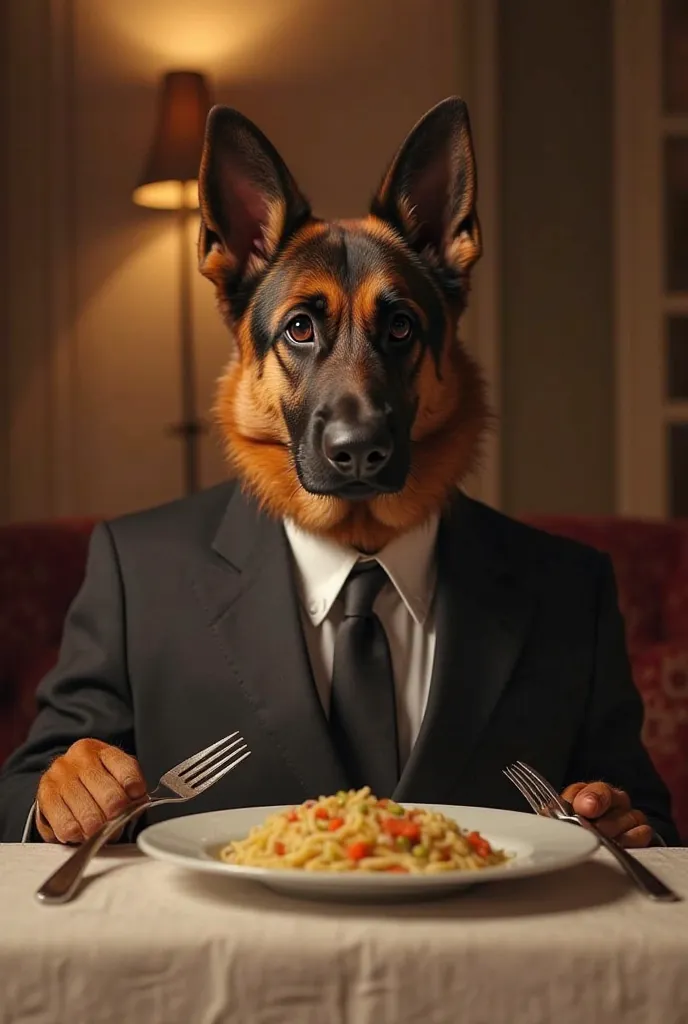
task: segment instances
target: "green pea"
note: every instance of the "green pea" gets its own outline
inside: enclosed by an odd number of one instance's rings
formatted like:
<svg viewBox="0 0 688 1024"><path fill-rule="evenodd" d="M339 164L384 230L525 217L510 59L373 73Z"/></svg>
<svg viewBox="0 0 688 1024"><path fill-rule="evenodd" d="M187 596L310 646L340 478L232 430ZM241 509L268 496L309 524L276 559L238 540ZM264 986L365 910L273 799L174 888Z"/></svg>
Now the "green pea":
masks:
<svg viewBox="0 0 688 1024"><path fill-rule="evenodd" d="M403 808L399 805L395 803L390 801L387 805L385 809L391 814L395 816L403 816L405 812Z"/></svg>
<svg viewBox="0 0 688 1024"><path fill-rule="evenodd" d="M423 858L427 857L428 853L427 847L419 843L414 846L412 850L413 856L419 858Z"/></svg>
<svg viewBox="0 0 688 1024"><path fill-rule="evenodd" d="M395 846L399 849L405 852L409 851L411 847L410 841L407 837L398 836L395 840Z"/></svg>

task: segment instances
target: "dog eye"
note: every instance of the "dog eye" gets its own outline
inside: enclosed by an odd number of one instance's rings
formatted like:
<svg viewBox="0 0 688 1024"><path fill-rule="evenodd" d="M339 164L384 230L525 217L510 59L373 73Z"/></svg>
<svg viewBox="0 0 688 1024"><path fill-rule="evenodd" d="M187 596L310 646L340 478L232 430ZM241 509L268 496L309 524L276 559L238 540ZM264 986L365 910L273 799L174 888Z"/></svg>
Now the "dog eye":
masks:
<svg viewBox="0 0 688 1024"><path fill-rule="evenodd" d="M289 322L286 328L286 334L289 340L296 344L305 344L311 342L314 336L314 331L313 324L310 318L304 315L298 315Z"/></svg>
<svg viewBox="0 0 688 1024"><path fill-rule="evenodd" d="M407 314L399 313L393 316L389 326L389 334L392 339L396 341L407 341L411 336L413 329L413 323L411 319Z"/></svg>

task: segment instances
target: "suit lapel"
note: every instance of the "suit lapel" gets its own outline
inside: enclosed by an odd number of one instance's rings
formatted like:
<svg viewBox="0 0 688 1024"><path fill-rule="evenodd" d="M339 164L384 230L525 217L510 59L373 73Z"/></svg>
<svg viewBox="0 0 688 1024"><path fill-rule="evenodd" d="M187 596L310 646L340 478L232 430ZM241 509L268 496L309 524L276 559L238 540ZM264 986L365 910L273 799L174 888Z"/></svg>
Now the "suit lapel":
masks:
<svg viewBox="0 0 688 1024"><path fill-rule="evenodd" d="M327 721L313 681L301 625L287 541L281 526L268 518L237 490L233 495L212 547L218 558L196 582L212 628L220 643L232 676L227 685L239 685L255 711L257 727L261 726L284 761L301 783L306 797L333 792L346 786L346 778L329 736Z"/></svg>
<svg viewBox="0 0 688 1024"><path fill-rule="evenodd" d="M524 643L533 609L532 598L519 584L509 566L507 553L494 549L492 538L483 536L471 501L461 495L441 528L438 543L438 577L435 601L436 649L428 703L419 734L396 791L397 799L451 801L451 793L473 750L487 728L492 713L508 681Z"/></svg>
<svg viewBox="0 0 688 1024"><path fill-rule="evenodd" d="M195 585L228 666L228 685L239 686L255 712L257 726L263 729L308 796L331 793L349 785L330 738L327 720L314 684L302 630L287 541L282 528L236 490L212 545L215 556L196 577ZM438 543L438 577L435 601L436 649L428 703L420 732L396 790L397 799L451 801L451 793L485 731L523 647L533 609L533 597L522 587L509 563L508 554L494 547L493 534L485 537L471 500L461 496L440 528Z"/></svg>

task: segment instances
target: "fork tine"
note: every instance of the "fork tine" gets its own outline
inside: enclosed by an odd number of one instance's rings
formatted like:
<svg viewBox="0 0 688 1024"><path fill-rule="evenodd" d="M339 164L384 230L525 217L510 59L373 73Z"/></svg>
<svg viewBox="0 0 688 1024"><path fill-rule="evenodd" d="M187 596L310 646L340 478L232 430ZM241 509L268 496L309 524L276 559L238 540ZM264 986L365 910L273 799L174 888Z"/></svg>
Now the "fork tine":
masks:
<svg viewBox="0 0 688 1024"><path fill-rule="evenodd" d="M520 779L523 786L526 786L533 797L537 801L539 808L539 813L544 814L550 814L552 809L552 803L547 793L540 788L536 781L524 771L518 763L512 766L515 773Z"/></svg>
<svg viewBox="0 0 688 1024"><path fill-rule="evenodd" d="M196 789L198 784L224 765L238 754L247 749L247 745L245 744L236 750L225 751L220 752L227 755L218 760L213 759L213 763L208 766L200 766L205 769L196 774L195 771L192 778L187 777L184 781L189 785ZM232 747L236 744L231 744Z"/></svg>
<svg viewBox="0 0 688 1024"><path fill-rule="evenodd" d="M243 736L239 736L238 738L214 751L200 761L190 767L179 773L179 777L188 784L192 785L195 778L197 778L201 772L216 765L220 759L237 745L245 742Z"/></svg>
<svg viewBox="0 0 688 1024"><path fill-rule="evenodd" d="M237 730L222 739L174 766L169 773L179 774L194 766L228 741L239 735Z"/></svg>
<svg viewBox="0 0 688 1024"><path fill-rule="evenodd" d="M503 773L512 784L516 787L535 813L539 813L539 805L531 795L528 789L521 781L511 767L503 769Z"/></svg>
<svg viewBox="0 0 688 1024"><path fill-rule="evenodd" d="M223 767L220 771L204 781L199 787L193 786L198 795L214 784L225 775L237 766L242 761L246 759L252 753L249 749L242 755Z"/></svg>
<svg viewBox="0 0 688 1024"><path fill-rule="evenodd" d="M508 776L512 782L528 802L535 813L540 814L547 813L546 804L527 776L520 769L517 764L512 764L508 770L510 773Z"/></svg>
<svg viewBox="0 0 688 1024"><path fill-rule="evenodd" d="M559 795L549 782L534 768L523 762L519 761L516 765L528 776L539 791L546 796L546 801L553 802L558 809L563 813L567 813L566 809L561 800Z"/></svg>
<svg viewBox="0 0 688 1024"><path fill-rule="evenodd" d="M516 787L535 813L539 813L539 807L526 788L521 783L517 776L512 772L510 768L503 769L503 773L512 784Z"/></svg>

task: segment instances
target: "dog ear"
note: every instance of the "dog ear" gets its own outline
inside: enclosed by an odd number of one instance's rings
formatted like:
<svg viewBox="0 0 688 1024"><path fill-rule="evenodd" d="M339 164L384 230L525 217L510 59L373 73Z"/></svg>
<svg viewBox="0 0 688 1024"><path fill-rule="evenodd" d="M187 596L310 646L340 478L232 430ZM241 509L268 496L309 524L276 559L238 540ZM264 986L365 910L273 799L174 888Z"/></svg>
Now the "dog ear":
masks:
<svg viewBox="0 0 688 1024"><path fill-rule="evenodd" d="M476 210L477 180L468 111L465 102L452 96L431 109L415 126L395 156L371 205L371 214L390 223L416 251L451 271L465 274L481 254L480 228Z"/></svg>
<svg viewBox="0 0 688 1024"><path fill-rule="evenodd" d="M217 283L236 284L265 268L286 235L311 215L310 207L282 159L269 141L252 122L233 109L216 105L208 115L199 179L201 226L199 242L199 267L202 273Z"/></svg>

